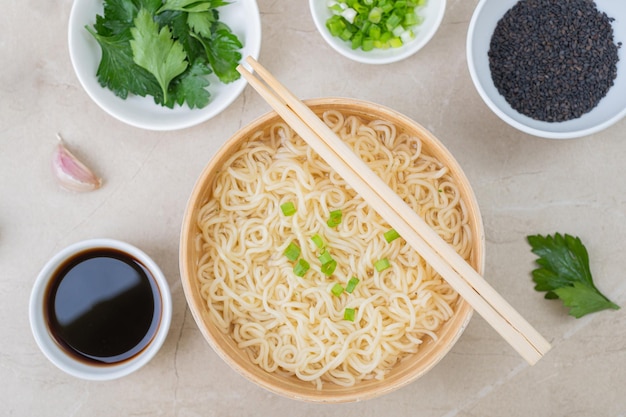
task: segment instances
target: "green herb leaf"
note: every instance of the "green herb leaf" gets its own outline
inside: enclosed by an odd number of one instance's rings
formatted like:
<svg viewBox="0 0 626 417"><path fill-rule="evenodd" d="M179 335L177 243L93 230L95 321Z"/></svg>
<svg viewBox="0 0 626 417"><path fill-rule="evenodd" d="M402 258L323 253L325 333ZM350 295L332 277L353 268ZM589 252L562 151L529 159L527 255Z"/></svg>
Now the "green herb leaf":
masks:
<svg viewBox="0 0 626 417"><path fill-rule="evenodd" d="M188 65L187 56L181 44L173 39L171 31L166 25L159 30L158 24L154 21L151 14L145 9L141 9L134 21L135 27L131 29L132 37L130 44L133 54L134 62L154 75L162 90L164 103L168 101L168 89L171 81L186 70Z"/></svg>
<svg viewBox="0 0 626 417"><path fill-rule="evenodd" d="M189 13L187 19L187 24L195 33L207 38L211 37L214 25L218 22L218 16L217 11L213 10L214 11L210 11L198 13Z"/></svg>
<svg viewBox="0 0 626 417"><path fill-rule="evenodd" d="M211 74L211 70L204 62L196 61L191 66L189 70L184 72L181 76L177 78L174 87L174 92L176 97L176 101L180 106L186 101L189 108L203 108L210 102L210 94L206 87L210 84L205 75Z"/></svg>
<svg viewBox="0 0 626 417"><path fill-rule="evenodd" d="M588 252L580 239L567 234L563 235L557 233L553 236L532 235L527 237L528 242L531 246L531 251L540 257L535 261L540 267L532 271L533 280L535 284L535 290L546 293L544 298L551 299L561 298L565 306L570 307L569 314L578 318L590 313L606 309L618 309L621 308L607 298L595 287L590 269Z"/></svg>
<svg viewBox="0 0 626 417"><path fill-rule="evenodd" d="M555 289L554 292L563 302L565 306L570 307L569 314L577 318L579 318L587 314L607 309L619 309L619 306L611 302L595 289L579 282L574 282L572 286L567 286Z"/></svg>
<svg viewBox="0 0 626 417"><path fill-rule="evenodd" d="M240 74L236 69L242 57L239 51L243 46L237 37L226 27L224 26L212 33L211 38L205 38L198 35L193 35L203 45L211 66L218 78L224 83L230 83L240 78Z"/></svg>
<svg viewBox="0 0 626 417"><path fill-rule="evenodd" d="M230 3L222 0L166 0L162 6L157 13L160 13L167 10L190 12L204 12L212 9L217 7L229 4Z"/></svg>
<svg viewBox="0 0 626 417"><path fill-rule="evenodd" d="M133 59L133 54L129 42L131 38L130 29L122 33L109 36L102 36L88 28L87 29L94 37L100 46L102 51L102 57L98 67L96 75L100 85L111 90L114 94L123 99L127 98L129 94L133 94L144 97L152 94L153 90L160 94L159 84L151 73L137 65Z"/></svg>

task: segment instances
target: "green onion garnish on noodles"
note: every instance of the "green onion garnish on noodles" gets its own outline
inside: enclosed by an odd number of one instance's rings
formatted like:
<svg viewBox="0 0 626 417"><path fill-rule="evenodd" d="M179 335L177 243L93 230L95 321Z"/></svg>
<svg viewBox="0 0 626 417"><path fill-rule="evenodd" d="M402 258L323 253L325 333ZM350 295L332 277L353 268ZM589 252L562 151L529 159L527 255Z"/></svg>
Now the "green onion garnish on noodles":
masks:
<svg viewBox="0 0 626 417"><path fill-rule="evenodd" d="M330 228L335 227L341 223L342 219L342 211L340 210L334 210L329 213L330 216L327 222L327 224Z"/></svg>
<svg viewBox="0 0 626 417"><path fill-rule="evenodd" d="M390 229L384 233L385 240L389 243L396 239L400 237L399 233L394 229L392 229L394 228Z"/></svg>
<svg viewBox="0 0 626 417"><path fill-rule="evenodd" d="M310 268L310 264L305 260L301 258L298 261L295 265L293 269L295 275L299 277L303 277L309 269Z"/></svg>
<svg viewBox="0 0 626 417"><path fill-rule="evenodd" d="M327 276L331 276L334 272L337 266L337 263L334 259L326 263L321 266L321 271Z"/></svg>
<svg viewBox="0 0 626 417"><path fill-rule="evenodd" d="M320 261L321 265L321 271L327 276L331 276L337 267L337 263L328 251L324 251L317 257Z"/></svg>
<svg viewBox="0 0 626 417"><path fill-rule="evenodd" d="M300 247L293 242L291 242L286 249L285 248L284 254L290 261L294 261L297 260L300 255L301 251Z"/></svg>
<svg viewBox="0 0 626 417"><path fill-rule="evenodd" d="M324 249L324 242L320 235L316 234L312 236L311 239L313 241L317 248L322 249Z"/></svg>
<svg viewBox="0 0 626 417"><path fill-rule="evenodd" d="M345 291L348 293L352 293L359 282L359 281L360 280L355 277L351 277L346 286Z"/></svg>
<svg viewBox="0 0 626 417"><path fill-rule="evenodd" d="M331 292L332 294L338 297L343 293L344 289L342 285L338 283L337 283L332 287Z"/></svg>
<svg viewBox="0 0 626 417"><path fill-rule="evenodd" d="M318 257L319 260L322 265L326 264L332 261L333 261L333 259L329 251L323 251Z"/></svg>
<svg viewBox="0 0 626 417"><path fill-rule="evenodd" d="M374 266L377 271L380 272L390 267L390 264L387 258L384 258L379 260L374 263Z"/></svg>
<svg viewBox="0 0 626 417"><path fill-rule="evenodd" d="M280 207L284 216L293 216L296 212L296 208L293 202L287 202L283 204Z"/></svg>
<svg viewBox="0 0 626 417"><path fill-rule="evenodd" d="M344 313L344 318L345 320L353 322L355 318L355 309L353 308L345 308Z"/></svg>

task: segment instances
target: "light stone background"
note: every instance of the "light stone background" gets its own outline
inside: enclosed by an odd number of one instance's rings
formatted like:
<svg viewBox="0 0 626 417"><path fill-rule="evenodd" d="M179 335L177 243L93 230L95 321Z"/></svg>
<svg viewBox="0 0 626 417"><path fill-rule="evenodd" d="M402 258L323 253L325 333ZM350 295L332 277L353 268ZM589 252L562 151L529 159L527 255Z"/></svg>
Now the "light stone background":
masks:
<svg viewBox="0 0 626 417"><path fill-rule="evenodd" d="M316 31L305 1L260 1L263 35L260 61L300 97L346 96L373 101L393 108L413 118L434 133L457 158L474 187L484 220L487 243L486 279L553 344L553 350L535 366L530 367L476 314L459 342L442 362L423 378L396 392L366 402L336 405L309 404L278 397L250 383L224 364L205 342L188 311L180 282L178 259L179 234L185 203L201 170L224 141L241 127L270 109L249 86L228 109L210 121L182 131L158 133L130 127L108 116L87 97L73 72L68 53L66 31L72 1L3 0L0 16L0 341L0 416L300 416L541 417L626 416L626 258L624 251L626 233L625 120L594 136L567 141L552 141L524 135L503 123L483 104L471 82L465 60L465 37L476 0L450 0L442 26L429 45L411 59L385 66L369 66L348 61L329 48ZM127 240L155 258L167 276L173 293L174 311L170 334L159 354L136 374L111 382L87 382L65 375L46 360L34 342L28 323L28 298L39 268L58 250L78 240L104 236ZM534 291L530 276L535 261L524 238L529 234L568 233L580 236L588 248L597 286L624 309L605 311L576 320L556 301L547 301ZM76 153L105 178L104 188L91 194L72 194L59 189L50 172L50 158L59 131Z"/></svg>

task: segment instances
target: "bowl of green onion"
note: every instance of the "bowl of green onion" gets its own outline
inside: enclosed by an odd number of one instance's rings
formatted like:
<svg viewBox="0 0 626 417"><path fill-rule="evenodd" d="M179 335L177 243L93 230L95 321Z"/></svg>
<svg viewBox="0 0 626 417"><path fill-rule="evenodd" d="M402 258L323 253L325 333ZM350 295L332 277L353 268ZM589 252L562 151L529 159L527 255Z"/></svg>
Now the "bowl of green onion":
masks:
<svg viewBox="0 0 626 417"><path fill-rule="evenodd" d="M388 64L408 58L424 47L432 39L442 22L446 7L446 0L309 0L310 11L317 29L323 38L335 51L348 58L361 63L372 64Z"/></svg>

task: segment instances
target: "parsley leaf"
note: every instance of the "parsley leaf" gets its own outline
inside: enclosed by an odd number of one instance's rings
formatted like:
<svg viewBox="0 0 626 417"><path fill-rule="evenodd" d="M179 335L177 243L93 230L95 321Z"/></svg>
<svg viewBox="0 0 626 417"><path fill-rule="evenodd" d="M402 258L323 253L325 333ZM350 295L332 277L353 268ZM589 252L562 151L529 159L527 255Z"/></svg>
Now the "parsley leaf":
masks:
<svg viewBox="0 0 626 417"><path fill-rule="evenodd" d="M174 88L174 92L176 96L176 103L181 104L186 101L189 107L193 109L194 107L201 108L205 106L209 103L210 97L209 91L204 88L208 86L209 82L205 76L212 72L207 65L200 61L196 61L191 67L190 70L185 72L176 82Z"/></svg>
<svg viewBox="0 0 626 417"><path fill-rule="evenodd" d="M229 4L229 2L221 0L166 0L163 5L158 11L157 13L167 10L174 10L190 12L204 12L213 9L217 7L222 6Z"/></svg>
<svg viewBox="0 0 626 417"><path fill-rule="evenodd" d="M209 11L208 12L194 13L189 13L188 16L187 23L192 30L194 32L204 37L211 37L214 24L217 23L218 16L214 13Z"/></svg>
<svg viewBox="0 0 626 417"><path fill-rule="evenodd" d="M590 313L606 309L616 309L620 308L601 293L594 285L589 263L589 258L587 250L579 238L567 234L563 235L557 233L553 236L532 235L527 237L528 242L531 246L531 251L540 257L535 261L540 267L532 271L533 280L537 291L546 292L545 298L550 299L560 298L566 307L570 307L569 314L578 318Z"/></svg>
<svg viewBox="0 0 626 417"><path fill-rule="evenodd" d="M171 81L186 70L188 65L187 56L181 44L172 38L171 30L166 25L159 30L158 25L147 10L142 8L134 20L135 26L131 31L133 39L130 41L134 62L154 75L162 90L164 103L168 101L167 93Z"/></svg>
<svg viewBox="0 0 626 417"><path fill-rule="evenodd" d="M215 73L222 82L227 83L237 80L240 76L239 72L235 69L241 59L241 54L238 50L242 47L241 43L233 33L225 29L220 29L212 34L210 41L197 35L193 35L203 44L209 61Z"/></svg>
<svg viewBox="0 0 626 417"><path fill-rule="evenodd" d="M118 35L106 36L102 36L92 31L88 28L99 44L102 50L102 57L97 70L97 78L101 86L109 89L116 95L123 99L127 98L129 94L133 94L141 96L151 95L154 90L159 91L159 85L154 77L151 73L137 65L134 61L131 47L129 42L132 37L129 30ZM125 68L125 71L120 71L119 68Z"/></svg>

